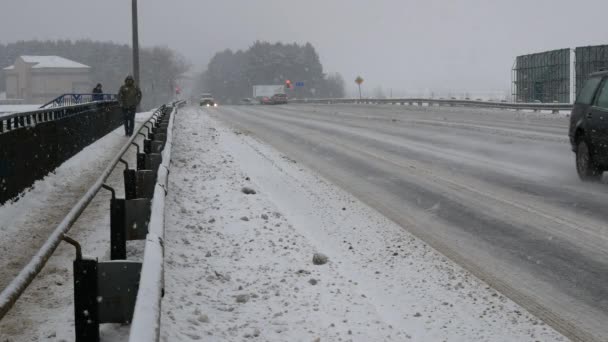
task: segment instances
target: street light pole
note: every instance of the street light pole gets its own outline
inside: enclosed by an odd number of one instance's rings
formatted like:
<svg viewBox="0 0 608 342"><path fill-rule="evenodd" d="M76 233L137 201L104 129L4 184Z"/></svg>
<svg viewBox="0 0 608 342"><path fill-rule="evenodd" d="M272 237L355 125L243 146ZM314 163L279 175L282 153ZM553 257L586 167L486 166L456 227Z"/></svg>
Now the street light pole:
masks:
<svg viewBox="0 0 608 342"><path fill-rule="evenodd" d="M138 30L138 19L137 0L132 0L132 45L133 49L132 53L133 61L133 76L136 84L139 86L140 77L139 72L139 53Z"/></svg>

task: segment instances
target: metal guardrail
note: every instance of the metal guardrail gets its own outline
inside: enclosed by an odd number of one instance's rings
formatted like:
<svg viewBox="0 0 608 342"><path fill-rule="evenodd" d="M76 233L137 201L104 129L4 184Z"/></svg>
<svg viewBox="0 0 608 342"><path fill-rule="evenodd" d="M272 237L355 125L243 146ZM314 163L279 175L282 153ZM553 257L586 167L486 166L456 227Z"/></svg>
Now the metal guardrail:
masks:
<svg viewBox="0 0 608 342"><path fill-rule="evenodd" d="M152 214L148 228L140 281L129 338L129 342L159 341L160 335L161 301L164 291L164 220L165 196L168 190L168 179L173 139L173 127L175 115L172 115L168 124L166 144L162 154L162 163L159 168L152 205ZM185 105L186 101L178 101L173 104L176 109Z"/></svg>
<svg viewBox="0 0 608 342"><path fill-rule="evenodd" d="M41 109L48 108L68 106L79 104L89 103L99 101L117 101L117 94L107 94L103 93L99 94L89 93L69 93L61 95L45 104L40 107Z"/></svg>
<svg viewBox="0 0 608 342"><path fill-rule="evenodd" d="M296 99L288 101L291 103L334 104L375 104L412 105L416 104L420 106L425 104L429 106L456 106L467 107L490 108L497 108L519 110L532 110L536 111L543 110L549 110L555 112L562 110L572 110L572 104L562 103L523 103L499 102L472 100L440 99L408 98L372 99L374 98L361 99L347 98L330 98L326 99Z"/></svg>
<svg viewBox="0 0 608 342"><path fill-rule="evenodd" d="M123 317L132 309L125 309L124 305L114 309L123 311L116 314L110 313L93 312L81 309L91 307L98 308L97 294L86 293L88 296L82 296L88 285L97 292L97 285L104 283L97 281L97 273L94 278L90 278L90 273L80 271L92 266L91 270L103 269L101 266L111 266L107 269L115 268L112 264L125 265L125 270L130 262L126 260L119 260L108 262L103 265L95 260L83 259L79 244L65 235L71 228L99 191L104 188L112 191L114 201L114 190L105 185L105 183L119 162L123 162L122 157L132 145L136 145L134 141L138 135L160 139L151 141L144 140L144 149L152 154L157 151L150 150L156 146L159 152L166 146L164 130L161 119L168 107L162 106L153 113L137 130L128 140L91 187L69 212L30 261L0 294L0 320L5 316L47 263L61 241L65 241L75 246L77 250L77 258L74 262L76 341L97 341L99 337L98 329L99 323L112 322L113 317L121 317L121 323L129 322L132 317ZM153 227L149 238L154 240L162 247L162 232L164 228L164 218L161 213L164 208L164 199L167 180L170 151L164 152L166 157L163 166L158 167L159 181L154 190L155 195L162 194L158 200L154 201L153 210L161 211L160 222L156 213L151 215ZM148 241L144 257L147 265L158 264L158 260L149 254L159 255L154 252L154 247L148 248ZM143 277L144 283L142 297L149 297L144 289L150 288ZM125 172L125 189L127 193L127 176L128 168ZM162 280L162 253L160 255L161 278ZM146 266L144 272L148 275L150 266ZM147 136L141 131L145 128L149 131ZM140 155L138 146L138 166L140 163ZM158 297L158 307L160 307L160 297ZM178 106L182 104L178 102L173 106ZM125 243L124 232L122 242ZM146 125L152 124L152 129ZM138 276L135 285L139 282ZM129 294L133 298L134 293ZM96 321L92 322L93 317Z"/></svg>
<svg viewBox="0 0 608 342"><path fill-rule="evenodd" d="M103 101L83 104L72 105L60 107L46 108L32 111L11 113L9 114L0 115L0 135L4 132L35 125L38 123L52 121L79 114L118 105L117 100L111 100L107 101Z"/></svg>

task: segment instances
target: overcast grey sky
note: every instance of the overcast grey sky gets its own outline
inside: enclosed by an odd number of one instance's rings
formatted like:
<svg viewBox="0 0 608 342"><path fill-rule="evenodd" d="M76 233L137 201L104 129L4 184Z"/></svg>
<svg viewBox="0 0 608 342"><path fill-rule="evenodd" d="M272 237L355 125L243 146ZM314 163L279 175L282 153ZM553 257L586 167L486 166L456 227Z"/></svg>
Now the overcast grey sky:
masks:
<svg viewBox="0 0 608 342"><path fill-rule="evenodd" d="M608 43L608 26L606 20L608 0L378 0L208 0L140 0L140 45L167 45L183 54L199 69L203 69L210 57L218 50L247 48L254 40L261 40L303 43L309 41L316 47L326 71L343 73L350 91L355 86L352 80L360 73L369 89L381 84L386 90L392 87L397 95L404 90L430 89L477 90L510 89L510 70L516 55L551 49ZM130 0L0 0L0 41L4 43L18 40L82 38L130 43Z"/></svg>

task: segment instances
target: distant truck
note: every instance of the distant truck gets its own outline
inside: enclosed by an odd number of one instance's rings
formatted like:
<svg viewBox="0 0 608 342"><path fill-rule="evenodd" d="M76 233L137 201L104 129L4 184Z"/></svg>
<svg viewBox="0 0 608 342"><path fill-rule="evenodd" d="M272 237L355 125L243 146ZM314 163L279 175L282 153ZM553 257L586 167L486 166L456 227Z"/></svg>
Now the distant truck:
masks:
<svg viewBox="0 0 608 342"><path fill-rule="evenodd" d="M269 99L276 94L285 94L285 87L282 85L253 85L253 98L261 102L265 99L263 98Z"/></svg>

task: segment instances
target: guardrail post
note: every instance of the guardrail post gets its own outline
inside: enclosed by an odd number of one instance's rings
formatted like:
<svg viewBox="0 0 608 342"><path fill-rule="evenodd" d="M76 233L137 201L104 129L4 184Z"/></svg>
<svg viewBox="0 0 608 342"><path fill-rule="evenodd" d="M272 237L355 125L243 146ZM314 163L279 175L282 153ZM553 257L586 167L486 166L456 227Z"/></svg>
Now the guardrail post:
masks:
<svg viewBox="0 0 608 342"><path fill-rule="evenodd" d="M138 170L136 174L136 198L146 198L150 199L153 198L156 179L156 173L152 170Z"/></svg>
<svg viewBox="0 0 608 342"><path fill-rule="evenodd" d="M136 158L137 160L137 170L141 170L145 169L145 163L146 153L138 153Z"/></svg>
<svg viewBox="0 0 608 342"><path fill-rule="evenodd" d="M126 244L125 207L125 199L112 198L111 200L110 231L110 241L111 247L110 256L111 260L122 260L126 259Z"/></svg>
<svg viewBox="0 0 608 342"><path fill-rule="evenodd" d="M136 187L136 170L132 169L125 169L123 173L124 177L125 195L125 199L129 200L132 199L136 198L137 194Z"/></svg>
<svg viewBox="0 0 608 342"><path fill-rule="evenodd" d="M149 137L145 139L144 140L143 145L144 153L147 154L152 153L152 148L151 141L152 141Z"/></svg>
<svg viewBox="0 0 608 342"><path fill-rule="evenodd" d="M161 153L164 148L166 141L167 135L166 133L162 133L158 132L160 133L154 133L152 138L151 145L151 153Z"/></svg>
<svg viewBox="0 0 608 342"><path fill-rule="evenodd" d="M98 282L98 262L94 259L76 259L73 264L74 278L75 340L77 342L99 342L100 338L99 333L98 302L97 294L98 290L97 286Z"/></svg>
<svg viewBox="0 0 608 342"><path fill-rule="evenodd" d="M126 245L127 240L139 240L144 239L148 231L148 225L151 214L151 205L150 198L139 198L130 200L113 198L111 201L110 229L111 241L111 260L127 260ZM149 171L150 175L153 172Z"/></svg>
<svg viewBox="0 0 608 342"><path fill-rule="evenodd" d="M167 134L168 124L162 121L160 122L152 128L152 132L155 134Z"/></svg>
<svg viewBox="0 0 608 342"><path fill-rule="evenodd" d="M145 165L145 169L154 171L156 173L162 161L162 155L158 153L150 153L146 155Z"/></svg>
<svg viewBox="0 0 608 342"><path fill-rule="evenodd" d="M74 292L75 342L100 342L99 327L101 323L131 323L138 289L142 263L129 261L113 262L99 262L94 259L77 258L74 262Z"/></svg>
<svg viewBox="0 0 608 342"><path fill-rule="evenodd" d="M97 279L98 313L99 323L130 323L133 317L133 313L140 280L141 268L141 262L137 262L125 260L124 261L100 262L98 266Z"/></svg>

